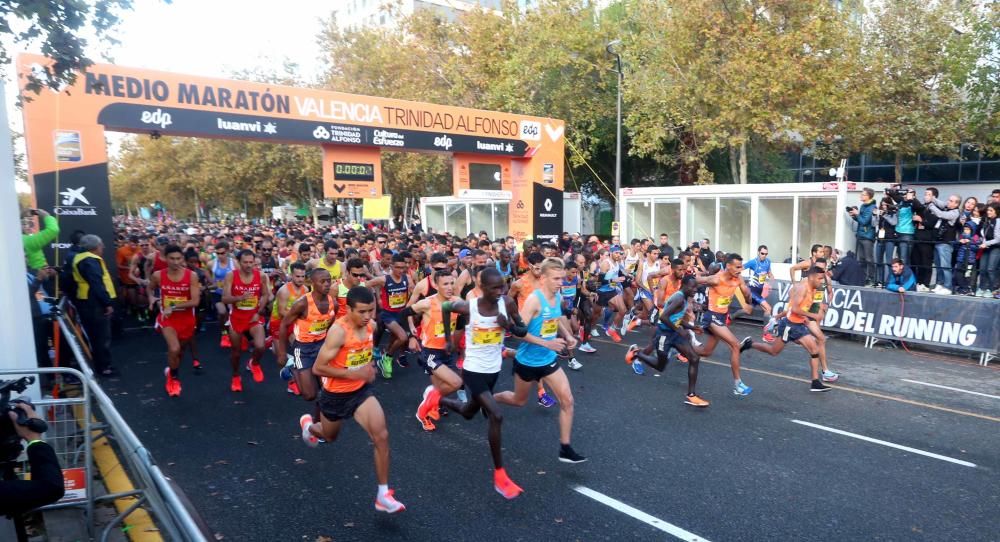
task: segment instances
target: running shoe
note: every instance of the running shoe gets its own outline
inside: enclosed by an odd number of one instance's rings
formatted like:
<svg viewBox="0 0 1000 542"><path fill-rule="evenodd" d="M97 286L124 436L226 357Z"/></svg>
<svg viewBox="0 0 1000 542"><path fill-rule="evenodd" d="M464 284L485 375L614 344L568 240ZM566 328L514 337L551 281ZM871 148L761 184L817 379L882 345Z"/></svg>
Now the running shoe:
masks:
<svg viewBox="0 0 1000 542"><path fill-rule="evenodd" d="M375 504L375 509L378 511L393 514L405 511L405 506L394 498L394 490L390 489L385 495L376 497Z"/></svg>
<svg viewBox="0 0 1000 542"><path fill-rule="evenodd" d="M203 367L199 360L195 359L192 362L192 366L195 371L200 371Z"/></svg>
<svg viewBox="0 0 1000 542"><path fill-rule="evenodd" d="M587 342L583 342L578 348L581 352L588 353L595 353L596 349Z"/></svg>
<svg viewBox="0 0 1000 542"><path fill-rule="evenodd" d="M172 377L168 366L164 371L166 379L165 388L168 396L172 397L176 397L180 396L181 390L180 380Z"/></svg>
<svg viewBox="0 0 1000 542"><path fill-rule="evenodd" d="M833 388L825 385L819 380L813 380L810 388L810 392L826 392L832 390Z"/></svg>
<svg viewBox="0 0 1000 542"><path fill-rule="evenodd" d="M752 391L752 388L746 385L741 381L733 388L733 394L742 397L746 397L750 395Z"/></svg>
<svg viewBox="0 0 1000 542"><path fill-rule="evenodd" d="M839 374L835 372L831 371L827 369L823 371L822 376L822 382L836 382L839 378Z"/></svg>
<svg viewBox="0 0 1000 542"><path fill-rule="evenodd" d="M633 370L636 374L641 376L644 375L644 367L642 361L636 355L631 364Z"/></svg>
<svg viewBox="0 0 1000 542"><path fill-rule="evenodd" d="M392 358L388 356L382 356L381 359L376 362L376 366L384 379L391 379L393 366L392 365Z"/></svg>
<svg viewBox="0 0 1000 542"><path fill-rule="evenodd" d="M422 420L420 420L422 428L425 432L431 432L436 430L436 426L431 418L427 417Z"/></svg>
<svg viewBox="0 0 1000 542"><path fill-rule="evenodd" d="M287 365L281 369L279 373L279 377L284 381L291 381L293 377L292 366Z"/></svg>
<svg viewBox="0 0 1000 542"><path fill-rule="evenodd" d="M627 327L627 331L630 332L634 331L637 328L642 324L642 320L637 318L633 318L628 324Z"/></svg>
<svg viewBox="0 0 1000 542"><path fill-rule="evenodd" d="M309 447L314 448L318 446L319 440L309 429L313 422L312 416L309 414L303 414L299 420L301 431L301 437L304 443Z"/></svg>
<svg viewBox="0 0 1000 542"><path fill-rule="evenodd" d="M587 461L587 458L575 452L570 445L561 445L559 456L559 461L566 463L581 463Z"/></svg>
<svg viewBox="0 0 1000 542"><path fill-rule="evenodd" d="M232 344L228 334L224 334L221 336L220 343L220 347L223 348L231 348Z"/></svg>
<svg viewBox="0 0 1000 542"><path fill-rule="evenodd" d="M467 395L465 389L459 389L456 393L458 397L459 400L464 403L467 402Z"/></svg>
<svg viewBox="0 0 1000 542"><path fill-rule="evenodd" d="M231 392L242 392L243 390L242 385L242 381L240 376L233 376L231 380Z"/></svg>
<svg viewBox="0 0 1000 542"><path fill-rule="evenodd" d="M691 395L687 395L685 399L684 403L688 405L700 408L708 407L710 403L699 396L695 394Z"/></svg>
<svg viewBox="0 0 1000 542"><path fill-rule="evenodd" d="M297 383L295 380L290 380L286 388L286 392L293 395L297 396L301 395L301 393Z"/></svg>
<svg viewBox="0 0 1000 542"><path fill-rule="evenodd" d="M538 404L546 408L550 408L556 404L556 400L546 393L542 393L538 398Z"/></svg>
<svg viewBox="0 0 1000 542"><path fill-rule="evenodd" d="M567 366L572 370L578 371L578 370L582 369L583 365L574 357L575 358L572 358L568 361Z"/></svg>
<svg viewBox="0 0 1000 542"><path fill-rule="evenodd" d="M271 350L270 349L272 348L274 337L270 335L268 335L265 339L265 349Z"/></svg>
<svg viewBox="0 0 1000 542"><path fill-rule="evenodd" d="M679 353L676 355L676 359L681 363L689 363L689 362L688 358Z"/></svg>
<svg viewBox="0 0 1000 542"><path fill-rule="evenodd" d="M613 328L607 330L607 335L616 343L620 343L622 340L622 338L618 331Z"/></svg>
<svg viewBox="0 0 1000 542"><path fill-rule="evenodd" d="M599 326L595 326L591 331L591 336L594 337L599 337L601 336L599 332Z"/></svg>
<svg viewBox="0 0 1000 542"><path fill-rule="evenodd" d="M776 339L776 337L769 332L768 331L764 331L762 335L762 340L767 343L774 343Z"/></svg>
<svg viewBox="0 0 1000 542"><path fill-rule="evenodd" d="M264 381L264 374L262 369L259 363L254 363L253 361L249 361L247 367L247 369L252 373L252 377L255 383L260 383Z"/></svg>
<svg viewBox="0 0 1000 542"><path fill-rule="evenodd" d="M753 344L753 341L751 337L747 336L741 341L739 345L739 349L740 353L742 353L751 348Z"/></svg>
<svg viewBox="0 0 1000 542"><path fill-rule="evenodd" d="M411 365L408 360L408 353L404 352L398 355L395 359L397 365L401 368L407 368Z"/></svg>
<svg viewBox="0 0 1000 542"><path fill-rule="evenodd" d="M637 352L638 352L639 348L636 343L629 346L624 359L627 364L632 364Z"/></svg>
<svg viewBox="0 0 1000 542"><path fill-rule="evenodd" d="M434 386L430 385L425 388L422 396L422 400L418 406L418 409L416 413L416 417L422 424L429 417L432 406L432 394L435 390Z"/></svg>
<svg viewBox="0 0 1000 542"><path fill-rule="evenodd" d="M509 477L503 469L497 469L494 474L494 489L505 498L509 500L518 497L523 491L523 489L514 483Z"/></svg>
<svg viewBox="0 0 1000 542"><path fill-rule="evenodd" d="M623 323L621 327L623 335L625 331L635 319L634 311L629 311L624 315L623 319Z"/></svg>

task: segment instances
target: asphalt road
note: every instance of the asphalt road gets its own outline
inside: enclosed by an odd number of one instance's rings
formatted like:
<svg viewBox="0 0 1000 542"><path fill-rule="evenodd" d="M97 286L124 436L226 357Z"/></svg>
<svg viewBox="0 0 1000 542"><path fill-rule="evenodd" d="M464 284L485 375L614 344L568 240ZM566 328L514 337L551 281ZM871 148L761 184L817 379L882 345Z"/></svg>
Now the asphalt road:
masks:
<svg viewBox="0 0 1000 542"><path fill-rule="evenodd" d="M392 381L377 380L376 393L388 417L392 455L390 483L408 511L391 518L373 511L375 488L371 447L363 430L349 421L337 442L309 449L299 440L298 416L310 410L301 399L287 395L270 353L265 357L266 381L255 385L247 374L242 395L228 391L228 361L213 327L200 340L204 370L195 376L186 357L181 375L183 396L169 399L163 390L164 342L150 330L131 330L114 345L114 357L123 375L104 386L164 471L181 485L209 525L226 540L313 541L327 536L334 540L668 540L696 536L703 540L1000 540L1000 371L960 361L916 356L900 350L867 350L854 341L832 339L828 346L831 367L842 373L836 389L823 395L808 392L807 354L794 344L775 359L756 352L745 353L743 380L755 389L748 399L733 398L725 345L702 365L698 391L713 404L703 411L683 405L687 366L671 364L663 375L636 376L622 360L626 346L595 340L599 353L579 357L586 367L569 375L577 405L572 444L591 460L578 466L558 463L557 408L545 409L533 403L521 409L505 408L504 450L508 473L526 492L510 502L493 491L485 419L444 418L434 433L424 433L413 415L428 379L419 368L397 369ZM648 341L647 331L627 335L626 343ZM509 361L497 389L510 389ZM738 324L737 332L757 331Z"/></svg>

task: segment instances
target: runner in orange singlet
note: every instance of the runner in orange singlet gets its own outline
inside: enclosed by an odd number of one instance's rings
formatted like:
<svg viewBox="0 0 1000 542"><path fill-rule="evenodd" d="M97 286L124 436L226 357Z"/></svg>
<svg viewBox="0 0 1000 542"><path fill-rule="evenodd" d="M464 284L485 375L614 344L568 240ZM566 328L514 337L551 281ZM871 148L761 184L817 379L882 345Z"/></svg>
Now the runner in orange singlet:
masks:
<svg viewBox="0 0 1000 542"><path fill-rule="evenodd" d="M752 340L749 336L739 342L728 327L729 308L736 290L740 290L745 299L750 299L751 295L748 288L741 278L743 267L743 258L737 254L731 253L726 256L725 267L716 274L705 277L697 277L697 282L708 286L708 308L703 314L702 327L710 332L708 337L702 346L694 351L704 358L711 355L720 340L730 346L730 362L734 383L734 395L745 397L752 393L752 388L744 384L740 377L740 354L751 347Z"/></svg>
<svg viewBox="0 0 1000 542"><path fill-rule="evenodd" d="M406 507L395 499L393 490L388 488L389 466L389 437L383 410L379 402L374 396L370 384L376 379L373 363L373 338L376 301L372 290L357 286L350 289L345 298L349 311L330 327L312 369L312 373L322 378L323 389L320 394L320 423L311 423L311 414L303 414L299 420L303 440L308 446L315 447L320 437L329 443L336 440L342 427L342 420L351 417L368 433L374 448L374 461L378 487L374 506L376 510L392 514L404 511Z"/></svg>
<svg viewBox="0 0 1000 542"><path fill-rule="evenodd" d="M302 397L306 402L315 400L319 391L319 382L311 370L330 327L334 323L337 304L334 297L330 296L332 281L330 272L318 266L309 273L312 292L299 298L285 314L280 323L276 352L280 365L286 365L279 360L285 360L288 349L288 335L294 335L293 362L295 380ZM319 419L318 406L313 422ZM298 261L293 266L299 265Z"/></svg>

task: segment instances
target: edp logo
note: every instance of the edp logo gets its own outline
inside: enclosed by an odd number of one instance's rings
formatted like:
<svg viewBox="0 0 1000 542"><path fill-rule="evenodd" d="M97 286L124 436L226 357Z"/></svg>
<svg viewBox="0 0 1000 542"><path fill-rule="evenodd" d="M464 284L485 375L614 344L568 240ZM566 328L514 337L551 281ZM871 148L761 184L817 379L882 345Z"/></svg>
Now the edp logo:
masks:
<svg viewBox="0 0 1000 542"><path fill-rule="evenodd" d="M171 114L162 111L160 108L155 111L143 111L141 115L141 122L158 126L163 129L172 124Z"/></svg>
<svg viewBox="0 0 1000 542"><path fill-rule="evenodd" d="M435 138L433 142L434 146L442 148L446 150L450 149L453 145L451 138L445 135Z"/></svg>

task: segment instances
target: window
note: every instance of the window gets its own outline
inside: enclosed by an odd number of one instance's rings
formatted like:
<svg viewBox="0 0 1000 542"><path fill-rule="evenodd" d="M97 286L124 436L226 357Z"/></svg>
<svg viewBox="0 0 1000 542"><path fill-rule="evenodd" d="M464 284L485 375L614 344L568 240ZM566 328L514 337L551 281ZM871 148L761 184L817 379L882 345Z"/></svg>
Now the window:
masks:
<svg viewBox="0 0 1000 542"><path fill-rule="evenodd" d="M483 204L469 204L470 228L470 232L477 234L481 231L486 231L492 238L493 230L493 216L490 202Z"/></svg>
<svg viewBox="0 0 1000 542"><path fill-rule="evenodd" d="M509 204L505 203L493 203L494 217L494 224L495 230L493 239L506 237L509 233L508 232L509 217L508 212Z"/></svg>
<svg viewBox="0 0 1000 542"><path fill-rule="evenodd" d="M626 203L626 212L628 228L626 235L621 241L626 244L631 238L638 238L640 239L651 236L652 208L648 199L641 201L632 201Z"/></svg>
<svg viewBox="0 0 1000 542"><path fill-rule="evenodd" d="M708 237L714 247L718 244L715 234L716 214L716 199L688 198L687 225L687 238L683 240L685 245Z"/></svg>
<svg viewBox="0 0 1000 542"><path fill-rule="evenodd" d="M445 230L444 215L444 209L442 205L427 205L425 208L426 215L424 218L426 223L424 227L431 228L436 232L441 232Z"/></svg>
<svg viewBox="0 0 1000 542"><path fill-rule="evenodd" d="M734 252L746 257L752 257L750 236L751 222L751 199L745 198L719 198L720 223L718 240L712 240L712 246L727 253Z"/></svg>
<svg viewBox="0 0 1000 542"><path fill-rule="evenodd" d="M658 245L659 241L659 235L662 233L667 233L669 237L669 243L673 246L677 246L681 243L680 236L680 201L658 201L654 202L655 210L655 221L651 236Z"/></svg>
<svg viewBox="0 0 1000 542"><path fill-rule="evenodd" d="M765 198L761 197L759 201L758 218L758 230L757 235L758 243L768 245L770 252L770 259L775 262L791 261L793 212L793 199L789 197L781 197Z"/></svg>
<svg viewBox="0 0 1000 542"><path fill-rule="evenodd" d="M446 204L447 224L447 230L454 235L466 236L469 232L466 214L467 204Z"/></svg>
<svg viewBox="0 0 1000 542"><path fill-rule="evenodd" d="M835 230L832 226L837 221L836 197L822 196L813 197L799 197L798 228L798 258L805 258L809 256L811 244L817 244L835 246Z"/></svg>

